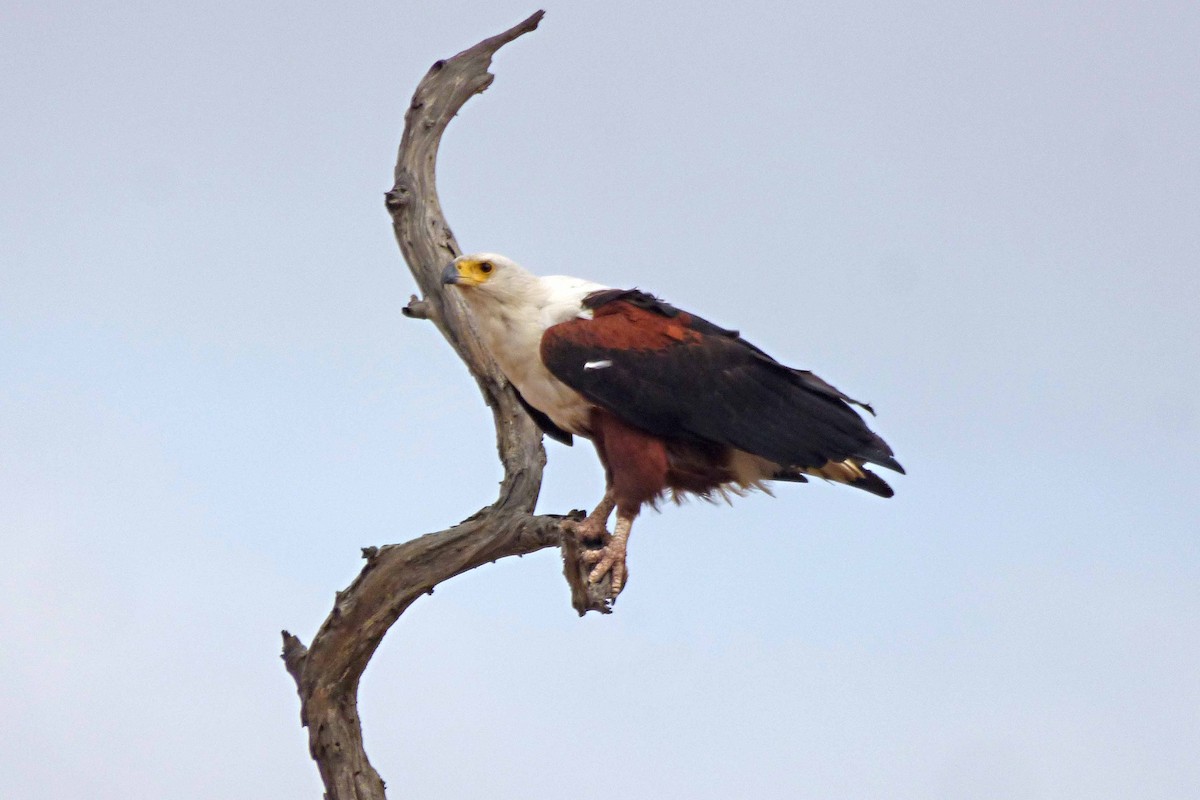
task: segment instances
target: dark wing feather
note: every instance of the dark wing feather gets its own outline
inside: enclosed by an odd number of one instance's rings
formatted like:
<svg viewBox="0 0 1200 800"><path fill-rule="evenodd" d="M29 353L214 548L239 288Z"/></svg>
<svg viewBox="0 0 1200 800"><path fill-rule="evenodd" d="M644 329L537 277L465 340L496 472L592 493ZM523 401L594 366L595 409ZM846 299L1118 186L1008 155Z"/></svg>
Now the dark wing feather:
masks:
<svg viewBox="0 0 1200 800"><path fill-rule="evenodd" d="M741 338L736 331L727 330L633 290L608 290L591 295L584 305L592 309L595 318L574 320L551 327L543 337L542 356L550 372L590 400L634 425L664 437L709 441L729 445L789 466L818 468L830 461L856 458L903 472L887 444L870 430L849 404L852 400L810 372L787 368Z"/></svg>
<svg viewBox="0 0 1200 800"><path fill-rule="evenodd" d="M639 309L650 311L667 318L676 318L682 313L679 309L649 294L638 290L608 289L593 292L584 299L583 306L593 311L607 304L620 301ZM793 369L778 365L783 369L790 371L801 381L819 393L862 408L874 415L874 411L870 405L849 397L810 371ZM699 333L737 339L740 343L763 359L774 364L779 363L763 351L741 338L738 331L722 328L702 318L692 315L686 315L690 320L689 327Z"/></svg>

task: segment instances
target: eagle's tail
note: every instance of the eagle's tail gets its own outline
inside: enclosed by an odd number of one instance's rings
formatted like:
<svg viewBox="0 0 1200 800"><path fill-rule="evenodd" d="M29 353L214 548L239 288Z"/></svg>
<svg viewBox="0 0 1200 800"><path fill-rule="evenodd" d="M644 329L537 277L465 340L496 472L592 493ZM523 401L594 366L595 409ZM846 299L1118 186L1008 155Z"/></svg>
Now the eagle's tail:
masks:
<svg viewBox="0 0 1200 800"><path fill-rule="evenodd" d="M862 462L856 459L848 459L838 462L830 461L821 467L811 468L791 467L779 470L771 479L776 480L798 482L807 482L806 474L858 488L884 498L891 498L895 493L888 483L865 467Z"/></svg>

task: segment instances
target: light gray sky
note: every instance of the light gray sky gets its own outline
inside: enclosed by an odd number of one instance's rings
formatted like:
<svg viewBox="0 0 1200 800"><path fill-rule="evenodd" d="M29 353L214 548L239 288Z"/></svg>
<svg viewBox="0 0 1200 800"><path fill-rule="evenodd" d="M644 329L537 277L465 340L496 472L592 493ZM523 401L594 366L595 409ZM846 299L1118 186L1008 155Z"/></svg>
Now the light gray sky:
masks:
<svg viewBox="0 0 1200 800"><path fill-rule="evenodd" d="M876 404L876 426L909 469L890 502L827 484L791 487L721 508L698 503L643 517L633 534L630 583L613 617L576 619L552 551L475 570L417 604L391 632L364 678L361 705L370 755L397 797L760 798L1194 798L1200 795L1200 147L1200 8L1194 3L771 3L611 3L551 4L541 29L501 51L495 84L453 122L440 156L442 203L463 247L504 252L530 268L651 290ZM431 326L399 316L412 287L383 209L405 105L428 65L522 19L537 6L510 2L262 3L0 2L0 713L0 796L8 798L318 798L293 686L277 658L280 627L309 638L360 565L358 547L399 541L455 523L494 498L499 472L488 415L466 373ZM541 508L558 512L597 501L602 479L591 448L552 444Z"/></svg>

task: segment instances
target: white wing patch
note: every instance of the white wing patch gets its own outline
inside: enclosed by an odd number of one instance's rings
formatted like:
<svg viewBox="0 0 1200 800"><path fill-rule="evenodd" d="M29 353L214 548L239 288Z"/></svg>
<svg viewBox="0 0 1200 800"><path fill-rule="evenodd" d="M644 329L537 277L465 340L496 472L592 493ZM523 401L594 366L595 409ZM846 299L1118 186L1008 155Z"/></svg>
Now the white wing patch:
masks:
<svg viewBox="0 0 1200 800"><path fill-rule="evenodd" d="M584 364L584 370L593 370L604 369L612 366L612 361L605 359L606 360L589 361Z"/></svg>

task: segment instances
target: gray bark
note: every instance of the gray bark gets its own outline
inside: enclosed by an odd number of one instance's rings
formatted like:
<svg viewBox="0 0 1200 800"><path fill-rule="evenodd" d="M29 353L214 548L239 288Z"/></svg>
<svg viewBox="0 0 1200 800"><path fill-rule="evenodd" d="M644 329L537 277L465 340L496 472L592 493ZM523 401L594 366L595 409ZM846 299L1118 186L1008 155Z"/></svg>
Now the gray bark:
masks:
<svg viewBox="0 0 1200 800"><path fill-rule="evenodd" d="M444 290L439 280L442 267L461 252L441 211L435 187L435 164L442 133L466 101L491 85L490 61L499 48L537 27L544 13L540 10L523 22L446 60L436 62L418 86L409 107L395 169L395 186L385 195L398 243L424 298L413 298L404 312L407 316L432 320L469 369L493 413L499 456L505 472L497 501L456 526L403 543L362 549L366 565L348 588L338 593L333 609L307 649L293 634L283 631L283 659L298 688L302 724L308 728L310 751L325 784L327 800L384 800L384 783L365 755L357 707L359 680L382 638L409 606L444 580L498 559L561 546L573 606L580 615L591 609L607 614L611 600L607 576L599 585L589 585L569 519L579 519L578 511L567 517L533 514L545 462L540 433L483 347L460 298Z"/></svg>

